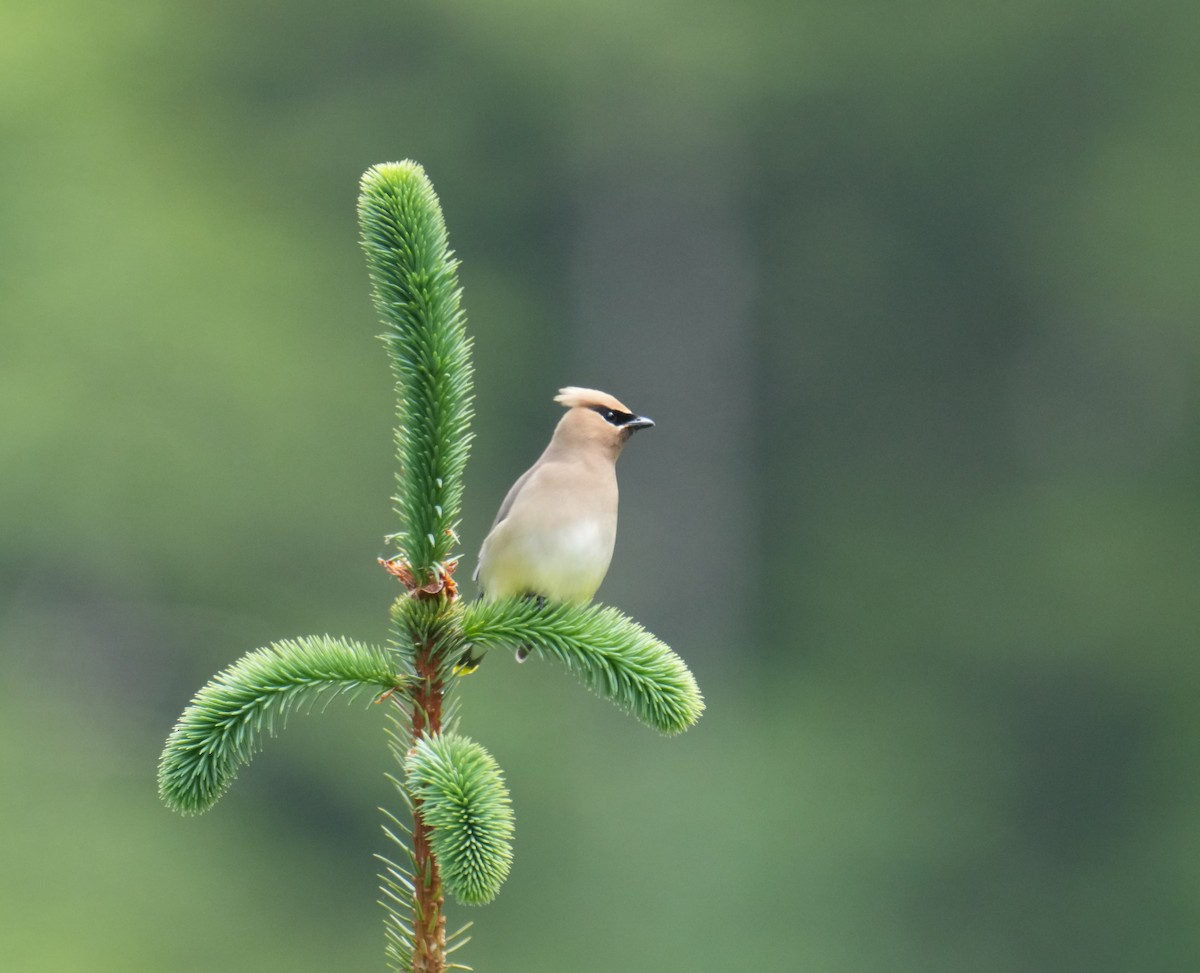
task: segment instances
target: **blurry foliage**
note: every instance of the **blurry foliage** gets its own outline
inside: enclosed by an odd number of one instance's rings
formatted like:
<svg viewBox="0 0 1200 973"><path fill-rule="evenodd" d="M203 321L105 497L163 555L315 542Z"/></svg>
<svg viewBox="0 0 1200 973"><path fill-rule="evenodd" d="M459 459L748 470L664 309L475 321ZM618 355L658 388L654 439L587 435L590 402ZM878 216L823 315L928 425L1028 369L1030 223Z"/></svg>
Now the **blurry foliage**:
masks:
<svg viewBox="0 0 1200 973"><path fill-rule="evenodd" d="M592 969L607 945L581 940L573 909L599 909L586 928L611 929L634 903L651 919L624 944L645 969L759 964L839 971L1191 970L1197 951L1197 652L1200 301L1195 40L1200 9L1188 3L781 4L365 4L348 11L311 4L17 3L0 10L0 734L3 969L208 969L268 942L262 965L299 970L374 965L378 936L369 902L373 821L356 832L326 795L380 770L348 766L340 729L297 733L261 763L268 780L198 824L162 814L149 776L161 730L196 683L247 644L320 627L374 640L386 581L373 562L388 520L387 393L356 249L352 209L356 175L379 158L419 157L437 174L456 236L477 344L479 423L462 541L472 556L501 494L548 433L545 398L564 381L624 390L660 423L655 449L623 460L622 538L603 594L688 653L710 702L705 724L662 749L576 693L557 712L537 686L562 672L494 666L469 710L525 799L516 812L541 845L522 849L506 893L479 923L480 970ZM530 949L506 909L567 931ZM621 806L653 805L645 831L618 841ZM312 915L281 907L272 887L309 884ZM562 759L528 756L522 739L558 733ZM309 815L279 821L275 793L300 791ZM231 890L224 855L262 873ZM659 886L628 881L662 860L675 868ZM492 692L540 702L513 721ZM687 942L659 943L658 921L691 929ZM239 847L238 813L260 825L257 841Z"/></svg>

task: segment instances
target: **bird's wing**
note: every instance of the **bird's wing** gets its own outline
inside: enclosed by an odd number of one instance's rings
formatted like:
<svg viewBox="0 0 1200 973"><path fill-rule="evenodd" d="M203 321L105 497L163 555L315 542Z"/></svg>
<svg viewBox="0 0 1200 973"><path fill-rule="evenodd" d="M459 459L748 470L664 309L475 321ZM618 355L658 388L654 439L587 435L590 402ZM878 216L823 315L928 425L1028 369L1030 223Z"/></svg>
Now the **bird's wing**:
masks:
<svg viewBox="0 0 1200 973"><path fill-rule="evenodd" d="M539 465L535 464L518 478L507 493L492 524L491 529L493 529L506 518L511 509L516 498Z"/></svg>
<svg viewBox="0 0 1200 973"><path fill-rule="evenodd" d="M536 469L538 463L524 472L515 482L507 493L489 530L489 535L507 516L517 496ZM472 575L472 580L477 582L480 569L478 563Z"/></svg>

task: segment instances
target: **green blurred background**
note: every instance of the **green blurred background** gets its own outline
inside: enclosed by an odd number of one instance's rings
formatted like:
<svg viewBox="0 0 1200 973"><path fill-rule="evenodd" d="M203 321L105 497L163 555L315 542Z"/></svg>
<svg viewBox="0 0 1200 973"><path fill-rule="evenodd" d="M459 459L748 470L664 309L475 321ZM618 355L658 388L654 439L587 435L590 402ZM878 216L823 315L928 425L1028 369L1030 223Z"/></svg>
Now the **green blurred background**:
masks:
<svg viewBox="0 0 1200 973"><path fill-rule="evenodd" d="M622 457L623 529L602 593L673 645L691 663L710 705L703 722L679 739L658 738L548 665L495 655L465 684L464 729L496 754L513 790L519 832L514 873L494 906L451 909L450 922L477 920L463 960L483 973L762 969L843 972L1195 971L1200 953L1200 607L1198 379L1200 324L1200 7L1193 2L696 2L355 3L6 0L0 18L0 967L6 971L383 970L383 934L374 876L387 763L380 710L364 702L294 719L211 814L184 820L158 804L153 773L165 735L193 691L243 652L274 638L321 631L380 640L395 585L375 564L390 517L392 391L353 221L357 179L369 164L409 157L424 163L444 202L476 346L478 422L462 533L468 568L507 484L537 455L559 413L549 399L562 384L599 385L658 421Z"/></svg>

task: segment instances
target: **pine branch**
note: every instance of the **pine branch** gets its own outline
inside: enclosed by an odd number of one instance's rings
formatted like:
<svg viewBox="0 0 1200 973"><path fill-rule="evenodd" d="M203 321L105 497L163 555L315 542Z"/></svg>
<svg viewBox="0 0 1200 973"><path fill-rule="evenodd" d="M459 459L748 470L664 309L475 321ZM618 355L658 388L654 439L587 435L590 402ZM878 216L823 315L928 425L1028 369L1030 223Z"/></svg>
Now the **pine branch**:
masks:
<svg viewBox="0 0 1200 973"><path fill-rule="evenodd" d="M472 365L457 275L457 262L449 249L445 225L438 200L422 168L413 161L375 166L365 173L360 184L359 213L362 246L366 256L376 306L386 327L385 341L397 385L398 491L394 499L402 525L396 537L402 557L415 574L418 585L434 582L454 551L462 497L462 478L471 440Z"/></svg>
<svg viewBox="0 0 1200 973"><path fill-rule="evenodd" d="M392 640L387 650L329 636L281 641L249 653L200 689L171 733L159 764L159 794L170 807L187 814L211 808L275 726L299 705L372 687L395 706L388 740L400 770L390 778L411 818L411 827L386 811L384 833L400 851L396 862L380 857L387 958L396 973L437 973L464 968L446 959L467 940L467 926L447 936L443 891L471 904L493 898L511 866L513 821L510 799L498 766L484 748L454 732L456 664L467 647L527 646L568 666L587 685L665 733L679 733L696 721L705 706L689 669L667 646L614 608L560 605L539 609L535 602L515 599L462 606L453 578L464 469L471 441L472 365L454 259L437 197L419 164L406 162L373 167L362 178L359 205L361 239L397 390L396 450L400 463L394 505L400 519L399 554L383 564L405 587L391 608Z"/></svg>
<svg viewBox="0 0 1200 973"><path fill-rule="evenodd" d="M246 764L261 746L262 731L275 735L277 719L282 724L293 709L307 701L311 707L322 695L356 694L368 686L388 693L402 688L405 678L396 672L394 655L383 649L336 637L318 636L279 641L249 653L208 682L193 699L170 734L160 760L158 779L160 796L170 807L182 813L199 813L211 808L229 787L239 766Z"/></svg>
<svg viewBox="0 0 1200 973"><path fill-rule="evenodd" d="M411 161L372 167L361 180L359 203L360 228L376 305L386 327L384 338L396 381L397 403L396 445L399 462L395 508L400 517L399 554L385 565L406 587L408 596L398 600L392 611L395 644L412 666L414 680L405 704L407 723L401 734L416 745L441 733L450 667L445 656L445 622L458 593L452 577L462 494L462 475L469 452L472 388L472 368L458 281L439 201L422 168ZM388 908L389 959L418 973L441 973L445 968L446 943L441 868L432 827L424 818L422 805L397 784L413 814L411 837L411 924L391 905L403 888L389 872L383 890Z"/></svg>
<svg viewBox="0 0 1200 973"><path fill-rule="evenodd" d="M431 847L440 865L445 888L462 903L483 904L494 898L508 873L512 859L513 817L509 795L497 763L482 746L454 732L420 738L407 757L407 786L413 798L420 803L421 813L430 830Z"/></svg>
<svg viewBox="0 0 1200 973"><path fill-rule="evenodd" d="M476 651L493 647L529 647L535 652L555 659L577 674L588 687L633 713L645 723L667 734L681 733L698 720L705 706L693 675L682 660L668 646L615 608L596 605L553 604L540 608L535 600L515 598L474 602L462 608L461 635Z"/></svg>

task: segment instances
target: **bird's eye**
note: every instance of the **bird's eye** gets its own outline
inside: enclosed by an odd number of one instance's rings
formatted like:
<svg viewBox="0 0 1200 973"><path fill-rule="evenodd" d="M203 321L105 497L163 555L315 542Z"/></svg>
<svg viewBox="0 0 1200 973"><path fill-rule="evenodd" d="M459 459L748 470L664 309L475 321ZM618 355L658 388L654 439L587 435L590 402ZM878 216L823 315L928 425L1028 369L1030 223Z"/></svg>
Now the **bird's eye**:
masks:
<svg viewBox="0 0 1200 973"><path fill-rule="evenodd" d="M636 417L633 414L598 405L590 407L596 412L602 416L606 421L615 426L622 426Z"/></svg>

